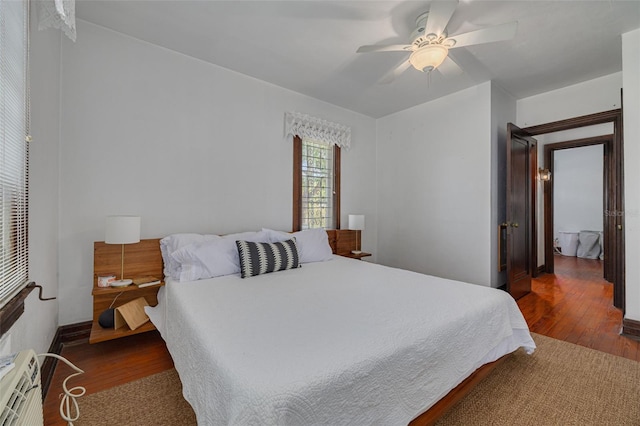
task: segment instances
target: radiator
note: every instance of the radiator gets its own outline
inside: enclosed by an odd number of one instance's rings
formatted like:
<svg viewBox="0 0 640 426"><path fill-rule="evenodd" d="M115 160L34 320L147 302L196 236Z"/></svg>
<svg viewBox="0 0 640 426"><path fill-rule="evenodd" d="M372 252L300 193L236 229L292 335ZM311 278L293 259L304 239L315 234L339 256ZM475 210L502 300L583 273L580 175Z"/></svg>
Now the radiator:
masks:
<svg viewBox="0 0 640 426"><path fill-rule="evenodd" d="M19 353L14 361L15 367L0 380L0 411L1 409L0 426L41 426L44 422L43 417L41 384L39 363L33 350L26 350Z"/></svg>

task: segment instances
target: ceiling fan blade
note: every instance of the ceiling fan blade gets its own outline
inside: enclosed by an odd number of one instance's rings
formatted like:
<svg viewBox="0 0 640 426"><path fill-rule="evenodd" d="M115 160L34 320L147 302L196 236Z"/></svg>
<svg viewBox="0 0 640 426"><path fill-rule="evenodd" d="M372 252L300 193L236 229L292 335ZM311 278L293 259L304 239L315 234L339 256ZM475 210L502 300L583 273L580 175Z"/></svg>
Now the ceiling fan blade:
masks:
<svg viewBox="0 0 640 426"><path fill-rule="evenodd" d="M389 72L378 81L379 84L388 84L395 80L399 76L407 70L411 65L408 59L400 64L395 68Z"/></svg>
<svg viewBox="0 0 640 426"><path fill-rule="evenodd" d="M388 51L406 51L411 50L411 45L365 45L361 46L357 49L357 53L379 52Z"/></svg>
<svg viewBox="0 0 640 426"><path fill-rule="evenodd" d="M436 68L444 75L447 76L462 75L463 71L457 63L449 56Z"/></svg>
<svg viewBox="0 0 640 426"><path fill-rule="evenodd" d="M450 48L454 48L499 41L508 40L515 37L517 30L518 22L512 22L496 26L482 29L454 36L448 38L456 41L455 45Z"/></svg>
<svg viewBox="0 0 640 426"><path fill-rule="evenodd" d="M431 3L424 33L425 35L432 34L439 36L443 33L458 4L458 0L444 1L433 0Z"/></svg>

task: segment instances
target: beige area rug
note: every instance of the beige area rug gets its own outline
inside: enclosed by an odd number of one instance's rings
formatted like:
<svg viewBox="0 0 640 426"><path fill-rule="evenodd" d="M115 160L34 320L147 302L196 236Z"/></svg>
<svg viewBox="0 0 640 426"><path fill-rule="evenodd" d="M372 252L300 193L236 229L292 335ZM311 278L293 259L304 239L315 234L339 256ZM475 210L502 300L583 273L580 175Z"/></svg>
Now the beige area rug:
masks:
<svg viewBox="0 0 640 426"><path fill-rule="evenodd" d="M195 415L191 407L182 395L182 386L175 369L171 369L164 372L109 389L82 397L78 399L80 414L79 420L73 423L77 426L181 426L196 425Z"/></svg>
<svg viewBox="0 0 640 426"><path fill-rule="evenodd" d="M437 426L462 425L509 425L528 426L557 425L640 426L640 363L627 359L532 333L538 347L532 356L527 355L521 350L508 357L486 378L438 422Z"/></svg>
<svg viewBox="0 0 640 426"><path fill-rule="evenodd" d="M539 335L532 334L539 348L530 357L521 350L510 356L438 422L437 426L462 425L537 425L592 425L605 426L640 425L640 363ZM196 425L195 417L189 405L181 396L181 384L174 369L94 394L83 397L79 400L81 415L77 426L126 425Z"/></svg>

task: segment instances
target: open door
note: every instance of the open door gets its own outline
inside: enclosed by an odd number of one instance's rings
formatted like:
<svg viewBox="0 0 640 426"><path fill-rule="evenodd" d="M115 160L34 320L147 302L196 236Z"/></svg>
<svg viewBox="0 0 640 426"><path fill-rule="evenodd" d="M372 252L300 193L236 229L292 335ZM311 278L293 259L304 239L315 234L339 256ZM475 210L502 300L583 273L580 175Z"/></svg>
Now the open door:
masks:
<svg viewBox="0 0 640 426"><path fill-rule="evenodd" d="M506 255L507 267L507 291L517 300L531 291L531 280L537 267L536 238L535 232L536 180L535 176L537 172L537 141L526 132L509 122L507 132L507 188L506 201L507 251Z"/></svg>

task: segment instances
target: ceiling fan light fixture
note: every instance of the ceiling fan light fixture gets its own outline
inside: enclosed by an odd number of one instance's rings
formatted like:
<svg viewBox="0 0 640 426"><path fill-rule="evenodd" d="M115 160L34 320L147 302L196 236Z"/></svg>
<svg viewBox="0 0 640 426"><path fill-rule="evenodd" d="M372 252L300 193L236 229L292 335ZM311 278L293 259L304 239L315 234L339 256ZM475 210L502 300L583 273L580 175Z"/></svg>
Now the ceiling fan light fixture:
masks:
<svg viewBox="0 0 640 426"><path fill-rule="evenodd" d="M437 68L443 74L457 75L462 73L460 66L451 58L447 59L449 49L513 39L515 36L518 24L513 22L491 27L487 27L466 33L449 36L447 28L451 19L460 0L436 0L430 2L429 11L421 14L416 20L416 25L411 34L409 45L370 45L360 46L356 53L399 51L412 52L408 59L399 64L379 82L388 83L403 73L412 66L419 71L428 73Z"/></svg>
<svg viewBox="0 0 640 426"><path fill-rule="evenodd" d="M413 67L420 71L427 72L437 68L444 61L448 54L448 48L439 44L435 44L422 47L413 52L410 57L409 61Z"/></svg>

